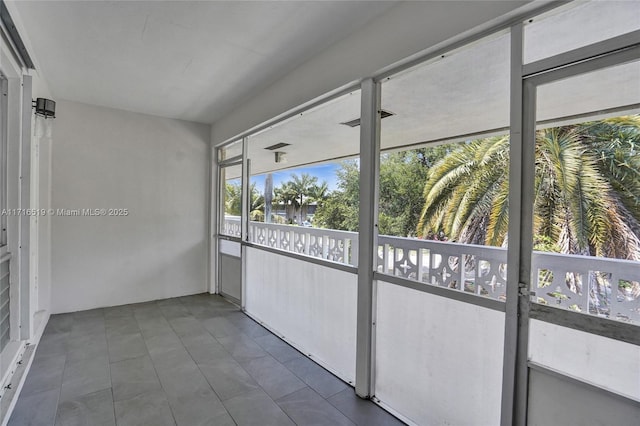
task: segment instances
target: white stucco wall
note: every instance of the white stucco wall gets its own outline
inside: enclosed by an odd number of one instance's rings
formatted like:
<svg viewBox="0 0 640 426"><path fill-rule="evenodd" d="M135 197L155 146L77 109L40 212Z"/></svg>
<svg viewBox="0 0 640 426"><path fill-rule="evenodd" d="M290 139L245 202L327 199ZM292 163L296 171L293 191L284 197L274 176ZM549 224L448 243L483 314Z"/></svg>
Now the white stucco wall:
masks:
<svg viewBox="0 0 640 426"><path fill-rule="evenodd" d="M312 359L330 370L344 381L353 383L355 378L356 332L357 276L351 273L250 247L246 251L246 285L245 304L246 312L270 328L276 335L284 337L289 343L305 354L310 355Z"/></svg>
<svg viewBox="0 0 640 426"><path fill-rule="evenodd" d="M208 158L210 126L58 100L52 163L52 203L54 209L83 209L113 208L128 209L127 217L71 217L53 216L52 221L52 312L59 313L159 299L206 291Z"/></svg>
<svg viewBox="0 0 640 426"><path fill-rule="evenodd" d="M375 353L375 396L385 405L390 407L409 421L419 425L500 425L500 409L502 386L504 323L505 313L380 281L377 281L377 297Z"/></svg>

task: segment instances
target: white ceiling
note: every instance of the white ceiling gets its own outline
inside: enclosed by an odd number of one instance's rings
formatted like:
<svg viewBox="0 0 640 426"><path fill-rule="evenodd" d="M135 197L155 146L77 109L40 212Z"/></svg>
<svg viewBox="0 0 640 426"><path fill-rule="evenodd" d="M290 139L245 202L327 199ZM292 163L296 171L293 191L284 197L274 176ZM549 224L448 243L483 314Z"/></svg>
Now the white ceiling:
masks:
<svg viewBox="0 0 640 426"><path fill-rule="evenodd" d="M396 114L381 121L381 148L390 150L411 145L423 145L446 140L457 141L466 140L480 134L506 134L509 124L509 101L510 37L506 31L483 39L385 80L382 85L382 108ZM250 136L248 149L252 173L258 174L341 158L357 156L359 150L359 127L352 128L339 124L359 117L360 93L356 91ZM543 127L623 114L638 113L640 101L640 60L562 80L539 87L537 94L537 118ZM599 3L593 8L582 7L577 3L533 22L540 34L554 33L557 15L578 15L583 19L565 20L570 31L562 40L567 50L582 43L582 32L587 31L594 40L611 37L607 22L599 24L596 18L604 14ZM640 8L628 3L617 3L613 9L607 9L611 19L628 32L640 27ZM529 57L544 58L558 52L547 38L531 39L524 47ZM282 142L292 144L277 150L287 153L287 164L275 163L273 153L263 148Z"/></svg>
<svg viewBox="0 0 640 426"><path fill-rule="evenodd" d="M32 51L54 97L69 100L166 117L206 123L211 123L334 43L344 38L394 5L390 1L71 1L26 1L13 3L32 45Z"/></svg>

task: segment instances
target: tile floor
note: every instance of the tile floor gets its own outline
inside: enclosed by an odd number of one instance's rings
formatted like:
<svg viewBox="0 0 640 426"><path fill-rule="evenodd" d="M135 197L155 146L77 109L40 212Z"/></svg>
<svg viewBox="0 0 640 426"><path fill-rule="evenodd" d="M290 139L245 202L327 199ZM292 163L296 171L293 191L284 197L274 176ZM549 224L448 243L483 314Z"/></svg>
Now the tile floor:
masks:
<svg viewBox="0 0 640 426"><path fill-rule="evenodd" d="M221 297L204 294L151 302L52 316L35 354L33 363L8 426L47 425L127 426L140 425L151 426L172 425L185 426L218 425L398 425L403 424L374 404L356 397L353 389L259 325Z"/></svg>

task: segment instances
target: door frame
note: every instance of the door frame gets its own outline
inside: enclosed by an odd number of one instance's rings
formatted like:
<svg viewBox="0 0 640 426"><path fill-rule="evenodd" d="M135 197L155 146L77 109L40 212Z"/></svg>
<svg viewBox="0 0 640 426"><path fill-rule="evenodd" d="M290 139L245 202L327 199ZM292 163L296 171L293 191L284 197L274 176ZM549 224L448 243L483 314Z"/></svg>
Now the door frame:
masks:
<svg viewBox="0 0 640 426"><path fill-rule="evenodd" d="M637 326L621 322L541 305L533 302L535 287L531 273L533 246L533 203L535 175L535 147L537 88L542 85L631 62L640 61L640 30L525 65L516 64L522 56L522 24L512 27L512 47L516 52L512 59L516 74L520 73L520 81L512 80L512 104L511 135L512 151L510 169L517 177L509 181L520 191L511 191L515 202L511 206L518 215L518 221L511 221L509 233L517 238L518 244L510 249L510 259L517 268L510 268L517 290L507 296L507 310L506 327L514 327L510 339L508 329L505 344L505 385L503 389L503 410L502 425L511 424L508 403L513 394L513 424L524 426L527 422L528 408L529 370L542 368L528 360L530 320L534 319L635 344L640 340ZM576 381L571 376L555 372L556 376L568 381ZM513 383L513 393L507 393L509 380ZM517 216L510 214L510 219Z"/></svg>
<svg viewBox="0 0 640 426"><path fill-rule="evenodd" d="M209 291L213 294L219 294L243 306L244 296L244 263L243 259L244 250L241 244L246 233L245 218L246 201L245 196L248 183L245 177L246 169L245 160L246 138L242 138L212 149L212 169L211 190L212 194L211 211L211 242L210 267L210 284ZM241 166L241 233L240 237L227 235L222 233L224 213L224 205L223 186L226 181L223 177L224 168ZM222 241L228 241L240 245L240 258L241 266L240 271L241 283L241 296L239 300L232 296L223 292L221 283L222 273L221 267L222 261L222 256L230 256L221 252L220 245ZM242 144L242 153L227 159L223 158L222 151L230 145L238 142Z"/></svg>

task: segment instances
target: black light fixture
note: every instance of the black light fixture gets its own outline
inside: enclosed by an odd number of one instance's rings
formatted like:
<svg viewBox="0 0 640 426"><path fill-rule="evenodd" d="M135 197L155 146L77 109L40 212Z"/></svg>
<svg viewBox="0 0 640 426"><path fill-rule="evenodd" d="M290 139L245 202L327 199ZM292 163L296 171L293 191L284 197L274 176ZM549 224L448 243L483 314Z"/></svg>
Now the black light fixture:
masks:
<svg viewBox="0 0 640 426"><path fill-rule="evenodd" d="M55 114L56 102L52 100L44 98L38 98L32 103L36 111L36 115L42 116L45 118L55 118Z"/></svg>

